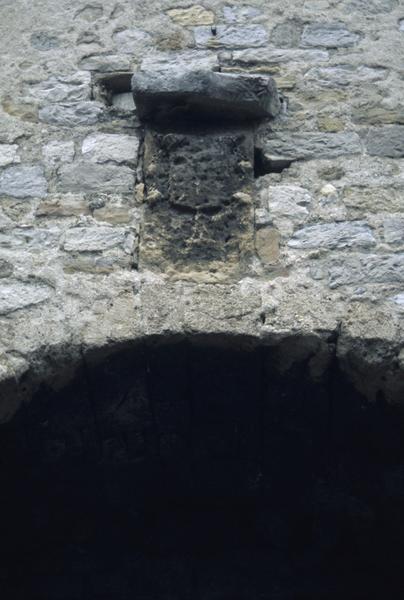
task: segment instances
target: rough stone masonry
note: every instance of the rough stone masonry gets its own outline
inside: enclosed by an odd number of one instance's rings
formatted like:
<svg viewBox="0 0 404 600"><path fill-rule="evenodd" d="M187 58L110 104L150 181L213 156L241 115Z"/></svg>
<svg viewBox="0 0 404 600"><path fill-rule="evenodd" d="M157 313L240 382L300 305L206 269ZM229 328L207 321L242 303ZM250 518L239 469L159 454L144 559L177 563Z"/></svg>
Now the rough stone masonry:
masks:
<svg viewBox="0 0 404 600"><path fill-rule="evenodd" d="M0 74L0 332L1 421L9 419L38 382L45 380L60 386L93 350L106 351L155 336L236 335L258 345L275 345L287 341L283 369L293 364L294 353L307 359L313 377L320 377L334 353L356 387L371 401L381 396L390 402L402 403L404 384L404 87L402 74L404 50L404 9L400 0L327 0L226 2L207 0L200 4L155 0L146 3L121 0L26 3L22 0L4 0L0 8L1 67ZM231 213L249 237L248 251L242 251L243 270L212 270L183 268L181 247L169 246L177 255L168 268L160 260L152 232L154 224L144 200L144 169L151 168L156 139L149 143L135 109L130 88L132 73L151 72L179 76L203 70L213 73L272 76L279 91L282 106L275 118L257 123L254 133L256 178L249 169L249 191L241 191ZM191 150L202 186L234 183L232 166L226 174L216 168L221 158L215 144L194 136ZM189 205L172 189L182 212L181 226L196 213L210 236L209 220L199 206ZM242 161L251 154L250 140L237 134L222 141ZM211 258L230 266L240 248L232 241L226 250L217 246ZM148 174L150 187L164 184L164 177L157 171ZM148 244L149 258L143 261L138 242ZM172 142L181 146L185 141L178 136Z"/></svg>

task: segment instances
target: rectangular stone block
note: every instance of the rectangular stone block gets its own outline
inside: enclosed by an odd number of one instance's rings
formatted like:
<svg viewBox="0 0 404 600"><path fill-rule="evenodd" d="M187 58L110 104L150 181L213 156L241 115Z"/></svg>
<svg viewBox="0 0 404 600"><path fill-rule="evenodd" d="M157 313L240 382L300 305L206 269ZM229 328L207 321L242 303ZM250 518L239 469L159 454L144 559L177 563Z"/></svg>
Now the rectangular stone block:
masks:
<svg viewBox="0 0 404 600"><path fill-rule="evenodd" d="M346 256L340 259L331 262L328 269L329 273L329 283L331 288L335 288L343 285L400 283L404 283L404 253L391 254Z"/></svg>
<svg viewBox="0 0 404 600"><path fill-rule="evenodd" d="M252 248L252 232L253 220L251 191L250 186L253 180L253 133L247 130L233 130L215 133L164 133L148 129L145 142L144 171L145 176L146 202L140 249L140 262L143 268L152 267L160 271L172 268L178 271L195 272L203 270L219 277L225 276L230 271L238 270L240 264Z"/></svg>
<svg viewBox="0 0 404 600"><path fill-rule="evenodd" d="M371 155L378 156L385 156L393 158L399 158L404 157L404 125L387 125L383 127L371 127L369 130L365 140L367 152Z"/></svg>
<svg viewBox="0 0 404 600"><path fill-rule="evenodd" d="M127 166L105 165L83 161L61 166L59 173L58 191L65 192L89 193L94 192L129 192L134 189L135 175L133 170Z"/></svg>
<svg viewBox="0 0 404 600"><path fill-rule="evenodd" d="M311 47L320 46L318 47L333 48L348 47L354 45L360 41L360 35L350 31L342 23L314 23L306 26L303 31L302 40L302 46Z"/></svg>
<svg viewBox="0 0 404 600"><path fill-rule="evenodd" d="M319 248L338 249L352 247L369 247L374 246L376 242L371 229L367 223L362 221L351 222L321 223L307 226L295 232L295 233L288 243L289 247L301 249L312 248Z"/></svg>
<svg viewBox="0 0 404 600"><path fill-rule="evenodd" d="M100 163L110 162L121 163L135 163L137 157L137 153L139 145L138 137L121 134L113 134L95 133L85 138L82 144L82 154L88 159L93 162Z"/></svg>
<svg viewBox="0 0 404 600"><path fill-rule="evenodd" d="M0 174L0 195L22 198L34 197L41 198L45 197L47 193L47 184L42 167L38 165L25 165L23 166L11 166L3 170Z"/></svg>
<svg viewBox="0 0 404 600"><path fill-rule="evenodd" d="M116 247L125 247L128 242L128 237L130 237L130 232L126 228L118 227L110 227L101 226L97 227L77 227L67 230L64 237L63 247L65 251L72 252L88 252L101 251Z"/></svg>
<svg viewBox="0 0 404 600"><path fill-rule="evenodd" d="M362 148L360 139L357 133L351 132L332 133L285 131L276 131L271 134L271 138L265 143L265 152L271 157L280 157L291 160L308 159L316 158L320 159L329 158L334 158L340 156L360 153Z"/></svg>
<svg viewBox="0 0 404 600"><path fill-rule="evenodd" d="M40 121L51 124L68 127L91 125L97 123L104 109L103 105L97 102L89 101L83 101L78 103L66 104L53 104L47 105L40 109L38 113Z"/></svg>

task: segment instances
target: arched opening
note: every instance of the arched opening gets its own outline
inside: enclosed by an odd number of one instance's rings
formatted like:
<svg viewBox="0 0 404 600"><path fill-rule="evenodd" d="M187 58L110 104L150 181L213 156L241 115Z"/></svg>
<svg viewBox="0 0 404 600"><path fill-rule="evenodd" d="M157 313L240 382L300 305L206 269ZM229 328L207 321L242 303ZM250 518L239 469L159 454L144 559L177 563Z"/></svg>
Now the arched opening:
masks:
<svg viewBox="0 0 404 600"><path fill-rule="evenodd" d="M334 358L321 378L314 379L308 366L309 356L296 361L286 370L280 368L277 347L253 347L228 340L226 341L151 343L119 351L97 363L86 363L62 391L43 386L9 423L1 427L1 501L0 578L3 598L39 600L210 599L267 599L378 598L396 594L401 585L404 521L404 422L402 413L382 401L369 405L344 378Z"/></svg>

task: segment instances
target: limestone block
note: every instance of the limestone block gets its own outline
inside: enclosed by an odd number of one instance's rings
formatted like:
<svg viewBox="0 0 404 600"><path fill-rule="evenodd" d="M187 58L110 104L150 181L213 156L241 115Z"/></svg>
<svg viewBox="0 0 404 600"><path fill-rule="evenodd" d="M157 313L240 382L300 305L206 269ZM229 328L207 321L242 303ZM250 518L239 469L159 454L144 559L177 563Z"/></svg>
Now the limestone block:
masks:
<svg viewBox="0 0 404 600"><path fill-rule="evenodd" d="M21 161L19 157L17 152L19 147L15 144L0 144L0 167L2 167L11 164L20 163Z"/></svg>
<svg viewBox="0 0 404 600"><path fill-rule="evenodd" d="M186 26L199 25L212 25L215 17L213 12L200 5L194 5L187 8L181 8L168 10L167 13L172 20L180 25Z"/></svg>
<svg viewBox="0 0 404 600"><path fill-rule="evenodd" d="M26 249L30 251L42 251L57 247L60 236L60 229L56 227L44 228L39 227L33 228L22 228L16 228L9 232L0 233L0 247L8 249Z"/></svg>
<svg viewBox="0 0 404 600"><path fill-rule="evenodd" d="M2 283L0 287L0 315L4 315L19 309L24 308L41 303L50 298L53 289L43 284L35 283L27 283L16 281L11 283Z"/></svg>
<svg viewBox="0 0 404 600"><path fill-rule="evenodd" d="M367 150L370 155L385 156L395 158L404 157L404 125L387 125L383 127L371 127L368 132L365 142Z"/></svg>
<svg viewBox="0 0 404 600"><path fill-rule="evenodd" d="M53 166L59 163L72 162L74 157L75 150L73 141L63 141L53 140L48 143L43 147L42 152L45 164Z"/></svg>
<svg viewBox="0 0 404 600"><path fill-rule="evenodd" d="M151 43L152 37L146 32L140 29L125 29L114 34L113 38L119 52L130 54L143 53L145 47Z"/></svg>
<svg viewBox="0 0 404 600"><path fill-rule="evenodd" d="M268 31L261 25L243 25L238 27L229 25L230 26L217 26L215 35L212 31L211 27L203 26L194 27L194 36L197 47L206 48L247 48L264 46L268 40Z"/></svg>
<svg viewBox="0 0 404 600"><path fill-rule="evenodd" d="M312 195L305 189L296 185L278 185L276 186L270 186L267 191L267 196L268 208L271 215L277 217L286 217L291 219L296 222L300 222L302 218L306 218L309 213L308 209L312 202Z"/></svg>
<svg viewBox="0 0 404 600"><path fill-rule="evenodd" d="M220 117L227 120L231 119L239 121L247 119L256 119L274 116L279 112L280 104L275 84L272 78L256 75L231 74L206 71L189 72L175 76L171 73L157 72L153 71L147 72L139 71L132 77L132 88L139 117L143 119L170 120L179 115L195 115L197 119L202 115L213 117Z"/></svg>
<svg viewBox="0 0 404 600"><path fill-rule="evenodd" d="M394 283L404 283L404 253L391 254L346 256L338 260L332 261L329 267L329 281L330 287L335 288L342 285L353 284Z"/></svg>
<svg viewBox="0 0 404 600"><path fill-rule="evenodd" d="M129 192L134 189L134 171L126 166L105 165L88 162L79 162L61 166L59 181L57 186L59 191L66 192L86 192L90 193L95 191L114 192Z"/></svg>
<svg viewBox="0 0 404 600"><path fill-rule="evenodd" d="M299 45L303 29L302 21L294 19L289 19L275 26L271 31L270 38L271 43L278 48L297 48Z"/></svg>
<svg viewBox="0 0 404 600"><path fill-rule="evenodd" d="M45 197L47 193L47 182L44 176L43 168L38 165L31 165L27 166L11 166L0 172L0 195L4 195L19 198L35 197L40 198Z"/></svg>
<svg viewBox="0 0 404 600"><path fill-rule="evenodd" d="M96 133L85 138L82 144L82 154L91 161L97 163L102 163L110 161L117 163L123 163L128 162L133 164L136 161L139 143L138 137L121 134L110 134Z"/></svg>
<svg viewBox="0 0 404 600"><path fill-rule="evenodd" d="M393 215L385 218L383 222L384 238L385 241L390 244L404 244L404 216Z"/></svg>
<svg viewBox="0 0 404 600"><path fill-rule="evenodd" d="M288 246L292 248L304 249L307 248L319 248L338 249L352 247L370 247L376 244L372 231L367 223L362 221L353 221L351 222L324 223L307 226L297 231L289 241Z"/></svg>
<svg viewBox="0 0 404 600"><path fill-rule="evenodd" d="M277 131L272 134L265 144L265 152L271 157L275 157L279 156L291 160L317 158L334 158L339 156L360 153L362 148L360 139L358 134L354 132L328 133L284 131Z"/></svg>
<svg viewBox="0 0 404 600"><path fill-rule="evenodd" d="M64 250L70 252L87 252L102 251L117 247L125 247L129 233L127 229L122 227L113 227L99 226L97 227L76 227L67 230L64 237L63 246Z"/></svg>
<svg viewBox="0 0 404 600"><path fill-rule="evenodd" d="M99 102L88 101L70 104L52 104L45 106L39 110L39 120L51 124L68 127L91 125L97 123L105 107Z"/></svg>
<svg viewBox="0 0 404 600"><path fill-rule="evenodd" d="M29 91L29 95L44 104L64 102L77 102L89 100L91 96L91 78L90 73L84 71L80 71L68 76L53 76L39 83L31 85Z"/></svg>
<svg viewBox="0 0 404 600"><path fill-rule="evenodd" d="M314 47L335 48L352 46L358 43L360 39L360 35L350 31L342 23L314 23L305 26L303 31L301 45L304 47Z"/></svg>
<svg viewBox="0 0 404 600"><path fill-rule="evenodd" d="M255 234L255 247L260 260L265 264L269 265L276 264L279 259L279 247L280 235L277 229L269 227L264 227L257 230Z"/></svg>

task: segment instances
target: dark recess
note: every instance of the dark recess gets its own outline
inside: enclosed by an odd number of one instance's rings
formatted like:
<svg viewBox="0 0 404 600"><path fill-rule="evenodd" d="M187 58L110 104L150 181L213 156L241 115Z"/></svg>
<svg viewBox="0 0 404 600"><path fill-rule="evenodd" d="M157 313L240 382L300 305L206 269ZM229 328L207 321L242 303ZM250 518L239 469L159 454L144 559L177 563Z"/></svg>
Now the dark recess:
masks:
<svg viewBox="0 0 404 600"><path fill-rule="evenodd" d="M2 600L156 600L265 599L288 600L402 598L404 510L404 424L402 411L379 402L370 406L348 385L335 362L321 382L311 381L307 361L296 364L285 374L279 374L277 348L243 349L229 346L177 344L144 346L115 354L96 367L85 366L68 386L57 393L44 386L8 425L0 427L1 493L0 584Z"/></svg>
<svg viewBox="0 0 404 600"><path fill-rule="evenodd" d="M281 173L286 169L290 167L293 161L285 159L269 159L265 154L261 148L255 146L254 151L254 177L257 178L272 173Z"/></svg>

